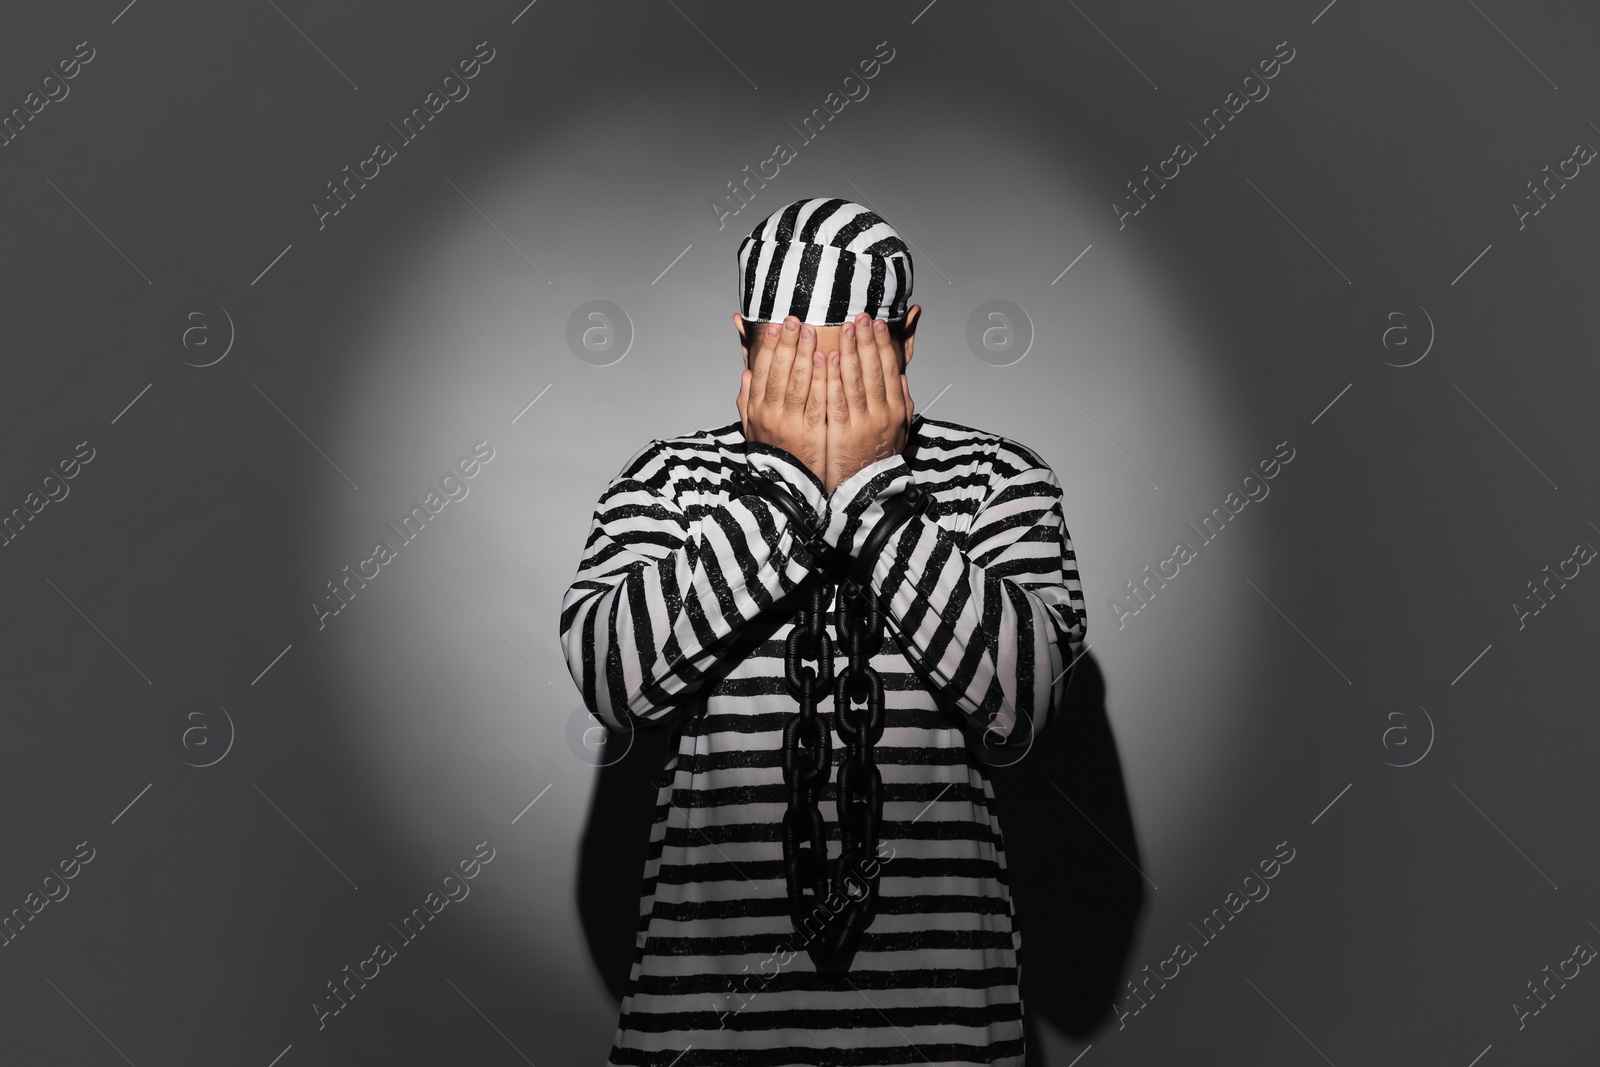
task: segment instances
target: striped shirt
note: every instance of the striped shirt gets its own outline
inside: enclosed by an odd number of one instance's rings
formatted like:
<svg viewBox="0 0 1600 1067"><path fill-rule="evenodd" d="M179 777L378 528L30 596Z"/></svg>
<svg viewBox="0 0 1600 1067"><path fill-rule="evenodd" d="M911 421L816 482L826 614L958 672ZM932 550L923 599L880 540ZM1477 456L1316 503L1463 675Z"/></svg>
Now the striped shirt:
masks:
<svg viewBox="0 0 1600 1067"><path fill-rule="evenodd" d="M891 1064L1023 1064L1018 933L982 738L1002 737L1013 753L1049 724L1063 694L1067 669L1083 646L1087 615L1056 476L1035 452L997 435L917 416L904 454L877 461L828 493L816 476L785 450L745 440L739 423L649 445L631 459L599 500L579 571L563 599L560 632L569 668L588 708L613 730L668 723L675 737L661 777L645 869L634 960L609 1061L610 1065L874 1067ZM790 921L780 830L788 796L781 769L783 723L798 710L784 683L784 640L793 626L794 591L815 566L781 510L756 495L734 496L730 474L742 463L758 476L775 477L809 508L828 543L857 557L890 500L915 482L935 503L889 536L870 573L885 619L885 641L870 663L883 677L886 726L874 754L884 780L879 905L847 975L817 973ZM833 857L839 851L832 781L818 794ZM833 726L832 697L823 696L816 710Z"/></svg>

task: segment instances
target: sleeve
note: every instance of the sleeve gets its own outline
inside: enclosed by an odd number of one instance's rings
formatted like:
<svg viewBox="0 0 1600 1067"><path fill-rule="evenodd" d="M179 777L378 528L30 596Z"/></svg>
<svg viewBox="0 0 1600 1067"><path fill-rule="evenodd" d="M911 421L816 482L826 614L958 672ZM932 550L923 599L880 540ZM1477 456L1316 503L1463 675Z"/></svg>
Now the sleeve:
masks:
<svg viewBox="0 0 1600 1067"><path fill-rule="evenodd" d="M1074 549L1064 522L1059 481L1052 470L1041 465L1006 476L989 494L964 537L953 534L926 516L914 516L890 536L871 568L871 583L891 626L918 670L968 717L969 725L1024 744L1049 724L1063 696L1067 670L1085 646L1087 615ZM824 540L856 558L885 514L884 504L913 485L906 459L896 454L864 469L835 489Z"/></svg>
<svg viewBox="0 0 1600 1067"><path fill-rule="evenodd" d="M577 575L562 599L560 633L567 665L588 709L611 728L621 730L664 717L687 696L730 645L741 628L805 578L816 564L796 541L783 514L756 495L740 497L687 514L664 488L672 461L658 444L646 449L611 482L598 502ZM827 497L814 475L789 453L769 446L751 445L746 457L753 469L782 480L813 508Z"/></svg>

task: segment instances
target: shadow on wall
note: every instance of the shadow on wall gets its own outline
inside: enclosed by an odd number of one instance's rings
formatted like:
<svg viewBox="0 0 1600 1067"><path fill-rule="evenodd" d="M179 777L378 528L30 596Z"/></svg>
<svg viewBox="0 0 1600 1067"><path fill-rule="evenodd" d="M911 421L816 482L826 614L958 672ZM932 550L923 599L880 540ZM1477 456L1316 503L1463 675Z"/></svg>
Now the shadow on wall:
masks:
<svg viewBox="0 0 1600 1067"><path fill-rule="evenodd" d="M1068 683L1064 714L1035 741L1034 749L1016 766L990 770L1006 847L1006 859L1023 945L1021 956L1029 1067L1044 1064L1036 1020L1042 1018L1073 1039L1083 1040L1109 1018L1144 901L1144 881L1133 865L1140 862L1122 771L1105 708L1106 682L1092 654L1081 657ZM580 847L577 904L587 946L612 998L620 1005L632 965L639 920L639 896L657 785L675 728L638 729L626 758L600 769Z"/></svg>
<svg viewBox="0 0 1600 1067"><path fill-rule="evenodd" d="M657 786L677 731L667 724L660 727L635 729L628 754L617 762L600 768L581 841L577 885L577 904L587 947L612 999L621 1005L635 953L643 873L648 851L648 836L657 801Z"/></svg>
<svg viewBox="0 0 1600 1067"><path fill-rule="evenodd" d="M1132 946L1135 926L1145 902L1145 882L1134 864L1142 865L1120 762L1105 706L1107 685L1091 652L1080 659L1069 679L1062 716L1037 738L1027 757L1012 767L991 770L1021 942L1021 991L1026 1008L1027 1067L1043 1067L1045 1061L1036 1023L1041 1018L1076 1041L1085 1041L1110 1018Z"/></svg>

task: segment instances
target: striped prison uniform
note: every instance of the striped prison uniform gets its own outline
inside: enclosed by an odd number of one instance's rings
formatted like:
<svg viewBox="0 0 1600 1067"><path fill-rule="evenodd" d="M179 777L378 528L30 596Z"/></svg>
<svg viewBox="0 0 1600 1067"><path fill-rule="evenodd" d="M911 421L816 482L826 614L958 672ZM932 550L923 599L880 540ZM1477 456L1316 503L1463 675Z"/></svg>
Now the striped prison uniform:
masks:
<svg viewBox="0 0 1600 1067"><path fill-rule="evenodd" d="M635 954L609 1064L657 1067L866 1067L908 1063L1023 1065L1017 930L991 783L976 740L988 726L1014 740L1048 725L1064 693L1066 669L1083 646L1087 615L1057 478L1036 453L997 435L917 416L906 453L877 461L837 487L831 499L813 473L783 449L745 440L739 423L650 444L630 460L600 498L578 574L563 599L560 628L567 663L589 709L615 732L669 720L676 735L662 775L645 868ZM788 797L781 770L782 726L799 708L785 686L784 641L794 624L780 599L809 575L811 559L780 510L757 495L731 496L730 474L738 463L775 475L813 510L827 542L858 556L887 500L916 483L937 501L890 536L870 575L885 616L884 643L870 663L883 677L886 727L874 753L884 781L879 906L843 981L816 971L789 919L780 827ZM843 743L834 729L832 781L818 794L832 857L840 854L834 784ZM832 728L832 696L816 706Z"/></svg>

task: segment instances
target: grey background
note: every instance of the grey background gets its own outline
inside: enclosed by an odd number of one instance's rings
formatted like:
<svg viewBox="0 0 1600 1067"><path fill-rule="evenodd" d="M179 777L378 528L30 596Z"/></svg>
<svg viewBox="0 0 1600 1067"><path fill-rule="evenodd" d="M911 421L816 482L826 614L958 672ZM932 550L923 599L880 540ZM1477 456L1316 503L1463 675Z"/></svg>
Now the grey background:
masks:
<svg viewBox="0 0 1600 1067"><path fill-rule="evenodd" d="M96 857L0 951L0 1045L5 1063L603 1063L616 1024L616 946L630 944L657 736L599 772L566 742L577 695L557 645L557 610L604 483L646 442L735 419L734 252L740 234L793 198L835 194L874 205L914 244L923 317L911 384L929 415L1003 432L1042 452L1060 475L1090 607L1090 651L1074 681L1079 710L996 784L1016 881L1033 1063L1593 1063L1600 1017L1587 968L1519 1030L1515 1004L1580 942L1600 943L1593 781L1596 596L1587 567L1519 631L1514 602L1583 540L1598 545L1591 321L1599 195L1587 167L1520 231L1510 203L1582 141L1600 145L1592 7L1494 2L973 5L950 0L771 8L725 3L204 3L11 5L0 40L0 104L11 109L84 39L96 56L0 155L5 323L0 509L9 514L83 440L96 455L0 554L5 626L0 911L10 913L84 840ZM311 602L480 439L496 458L322 630ZM309 204L483 40L496 57L348 207L319 231ZM312 1004L483 840L497 851L470 889L320 1031ZM1123 629L1109 603L1285 440L1296 458ZM1108 206L1284 40L1296 58L1121 230ZM1023 307L1036 333L1026 359L996 368L967 349L967 316L993 298ZM622 306L636 335L625 359L597 368L567 349L568 314L595 298ZM197 369L166 342L168 316L194 298L225 307L237 336L225 359ZM1372 317L1401 302L1424 307L1437 336L1421 362L1394 368L1367 338ZM895 56L810 145L790 129L883 40ZM1283 841L1296 857L1209 945L1192 928ZM721 230L705 202L785 139L798 156ZM190 702L224 707L236 736L212 766L176 742ZM1189 941L1198 955L1145 1007L1122 984Z"/></svg>

